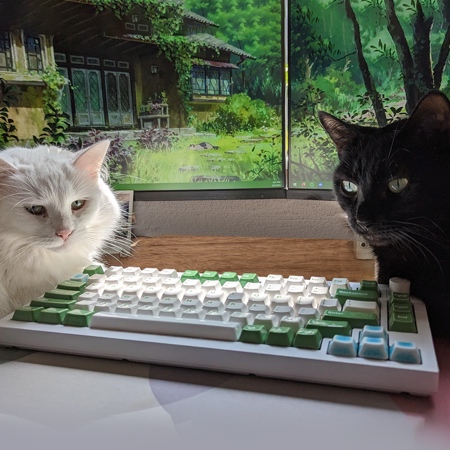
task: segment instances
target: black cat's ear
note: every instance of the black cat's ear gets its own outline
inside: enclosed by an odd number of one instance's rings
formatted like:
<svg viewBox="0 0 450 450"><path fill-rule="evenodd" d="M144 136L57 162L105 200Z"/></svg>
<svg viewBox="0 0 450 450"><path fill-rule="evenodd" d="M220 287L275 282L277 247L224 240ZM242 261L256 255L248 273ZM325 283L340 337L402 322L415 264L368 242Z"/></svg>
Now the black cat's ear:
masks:
<svg viewBox="0 0 450 450"><path fill-rule="evenodd" d="M444 94L438 91L431 91L420 100L410 117L405 127L409 131L416 135L418 133L422 136L433 136L437 133L442 133L450 136L450 101Z"/></svg>
<svg viewBox="0 0 450 450"><path fill-rule="evenodd" d="M347 123L339 119L328 113L319 110L318 116L322 125L336 146L340 157L348 148L354 144L357 139L358 135L355 129L355 126Z"/></svg>

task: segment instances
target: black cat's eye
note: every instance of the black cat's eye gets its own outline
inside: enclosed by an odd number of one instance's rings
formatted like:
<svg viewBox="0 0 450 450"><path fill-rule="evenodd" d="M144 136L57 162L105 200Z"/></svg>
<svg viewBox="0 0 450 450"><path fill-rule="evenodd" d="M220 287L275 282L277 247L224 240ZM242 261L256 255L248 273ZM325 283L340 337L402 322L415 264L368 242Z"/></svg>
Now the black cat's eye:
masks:
<svg viewBox="0 0 450 450"><path fill-rule="evenodd" d="M347 180L343 180L341 183L342 188L344 192L348 194L353 195L358 191L358 186L355 184Z"/></svg>
<svg viewBox="0 0 450 450"><path fill-rule="evenodd" d="M77 200L73 202L72 201L71 207L72 211L76 211L79 210L85 205L86 201L87 200Z"/></svg>
<svg viewBox="0 0 450 450"><path fill-rule="evenodd" d="M32 206L26 207L25 208L30 214L37 215L41 215L45 214L46 210L44 206L40 205L36 205Z"/></svg>
<svg viewBox="0 0 450 450"><path fill-rule="evenodd" d="M399 193L405 189L409 182L407 178L395 178L397 179L390 180L388 183L388 188L391 192L396 194Z"/></svg>

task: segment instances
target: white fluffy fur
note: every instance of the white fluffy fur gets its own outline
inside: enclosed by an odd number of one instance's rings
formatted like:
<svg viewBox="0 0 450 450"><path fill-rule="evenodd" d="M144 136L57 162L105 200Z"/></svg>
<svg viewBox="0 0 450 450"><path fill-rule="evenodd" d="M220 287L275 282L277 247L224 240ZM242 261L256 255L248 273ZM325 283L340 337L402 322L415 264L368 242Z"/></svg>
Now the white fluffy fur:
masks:
<svg viewBox="0 0 450 450"><path fill-rule="evenodd" d="M35 148L12 148L0 152L0 318L50 289L58 282L68 278L90 264L97 258L104 243L113 236L120 219L120 208L112 191L102 179L100 173L109 142L104 141L75 153L55 147L40 146ZM41 205L46 209L45 215L32 215L25 207ZM73 211L70 204L77 200L86 200L85 204L79 211ZM65 242L57 233L61 229L73 230Z"/></svg>

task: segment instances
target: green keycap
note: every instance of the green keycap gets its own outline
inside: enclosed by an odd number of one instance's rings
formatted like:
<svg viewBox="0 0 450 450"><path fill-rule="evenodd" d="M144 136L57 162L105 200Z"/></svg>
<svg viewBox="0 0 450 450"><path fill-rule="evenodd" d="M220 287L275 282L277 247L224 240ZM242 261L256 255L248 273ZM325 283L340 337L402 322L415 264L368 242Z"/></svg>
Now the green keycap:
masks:
<svg viewBox="0 0 450 450"><path fill-rule="evenodd" d="M389 310L389 314L396 313L400 313L413 314L413 307L411 302L405 303L407 302L403 303L391 303Z"/></svg>
<svg viewBox="0 0 450 450"><path fill-rule="evenodd" d="M379 289L377 281L371 280L362 280L360 283L360 290L363 291L369 291L376 292L378 296Z"/></svg>
<svg viewBox="0 0 450 450"><path fill-rule="evenodd" d="M288 347L291 346L294 337L294 333L292 329L288 327L273 327L269 330L266 341L266 344L271 345Z"/></svg>
<svg viewBox="0 0 450 450"><path fill-rule="evenodd" d="M266 340L267 335L267 331L263 325L247 325L243 327L240 338L239 340L242 342L258 344L264 344Z"/></svg>
<svg viewBox="0 0 450 450"><path fill-rule="evenodd" d="M348 322L352 328L362 328L366 325L378 326L379 324L378 316L374 313L370 313L351 311L344 311L326 310L322 317L323 320L339 320Z"/></svg>
<svg viewBox="0 0 450 450"><path fill-rule="evenodd" d="M42 310L38 318L37 322L41 323L54 324L62 324L64 319L66 315L70 310L66 308L58 308L50 307Z"/></svg>
<svg viewBox="0 0 450 450"><path fill-rule="evenodd" d="M215 280L219 280L219 275L217 272L213 271L206 271L201 274L201 282L203 283L206 281Z"/></svg>
<svg viewBox="0 0 450 450"><path fill-rule="evenodd" d="M98 265L91 265L87 267L86 267L83 272L84 273L89 274L87 275L91 276L95 274L104 274L104 270L103 270L102 266Z"/></svg>
<svg viewBox="0 0 450 450"><path fill-rule="evenodd" d="M44 308L41 306L25 306L16 309L13 315L12 320L33 322L37 321L41 312Z"/></svg>
<svg viewBox="0 0 450 450"><path fill-rule="evenodd" d="M311 319L307 322L306 327L308 329L312 329L310 328L318 329L324 338L332 338L336 335L350 336L352 331L351 327L348 322L336 320L336 321L316 319Z"/></svg>
<svg viewBox="0 0 450 450"><path fill-rule="evenodd" d="M243 288L247 283L255 283L259 282L259 280L258 276L254 273L245 273L241 275L240 279L240 283Z"/></svg>
<svg viewBox="0 0 450 450"><path fill-rule="evenodd" d="M239 277L238 277L237 273L233 272L224 272L220 277L219 279L222 286L225 282L232 281L239 281Z"/></svg>
<svg viewBox="0 0 450 450"><path fill-rule="evenodd" d="M75 300L79 297L81 293L80 291L76 291L64 289L54 289L50 291L47 291L44 295L45 298L52 299L71 300Z"/></svg>
<svg viewBox="0 0 450 450"><path fill-rule="evenodd" d="M390 304L394 303L401 304L406 304L410 303L410 295L407 293L400 293L394 292L390 294L389 301Z"/></svg>
<svg viewBox="0 0 450 450"><path fill-rule="evenodd" d="M413 314L397 313L392 313L389 318L389 331L409 332L413 333L417 333L417 330L414 316Z"/></svg>
<svg viewBox="0 0 450 450"><path fill-rule="evenodd" d="M370 301L378 301L378 292L370 291L355 290L347 289L337 289L335 296L339 301L342 306L344 305L346 300Z"/></svg>
<svg viewBox="0 0 450 450"><path fill-rule="evenodd" d="M185 270L181 277L181 281L183 282L188 279L200 280L200 275L199 271L195 270Z"/></svg>
<svg viewBox="0 0 450 450"><path fill-rule="evenodd" d="M67 290L79 291L82 293L85 291L86 285L88 283L81 281L67 280L58 284L57 287L58 289Z"/></svg>
<svg viewBox="0 0 450 450"><path fill-rule="evenodd" d="M30 305L39 307L48 308L52 307L59 308L64 308L73 309L76 302L76 300L53 299L45 298L40 298L31 301Z"/></svg>
<svg viewBox="0 0 450 450"><path fill-rule="evenodd" d="M292 344L294 347L310 349L319 350L321 345L322 339L321 332L317 329L308 329L302 328L298 330L295 336Z"/></svg>
<svg viewBox="0 0 450 450"><path fill-rule="evenodd" d="M63 323L64 325L80 327L88 327L90 324L92 316L94 315L94 311L83 310L77 309L73 309L66 314Z"/></svg>

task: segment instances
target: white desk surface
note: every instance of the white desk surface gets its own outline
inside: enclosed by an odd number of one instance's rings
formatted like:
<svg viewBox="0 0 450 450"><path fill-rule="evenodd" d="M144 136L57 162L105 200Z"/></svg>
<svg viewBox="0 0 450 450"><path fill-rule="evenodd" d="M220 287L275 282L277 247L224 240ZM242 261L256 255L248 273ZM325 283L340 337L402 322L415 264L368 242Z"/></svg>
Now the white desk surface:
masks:
<svg viewBox="0 0 450 450"><path fill-rule="evenodd" d="M441 371L439 392L431 398L422 398L244 376L110 360L0 348L0 449L65 449L170 449L174 448L193 449L314 449L450 449L450 361L448 357L450 341L436 342Z"/></svg>

